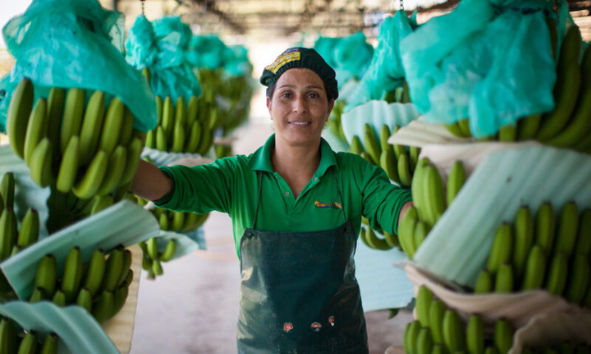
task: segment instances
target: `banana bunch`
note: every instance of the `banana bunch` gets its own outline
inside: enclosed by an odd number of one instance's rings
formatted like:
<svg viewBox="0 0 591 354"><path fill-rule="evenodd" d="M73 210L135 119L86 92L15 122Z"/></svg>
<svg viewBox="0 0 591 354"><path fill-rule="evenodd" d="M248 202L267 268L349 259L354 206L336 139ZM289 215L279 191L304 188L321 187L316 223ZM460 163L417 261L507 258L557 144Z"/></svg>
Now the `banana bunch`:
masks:
<svg viewBox="0 0 591 354"><path fill-rule="evenodd" d="M34 284L34 289L29 299L32 304L41 301L51 301L60 306L74 304L85 308L100 324L111 318L122 308L128 295L129 287L133 279L133 273L131 269L132 253L121 245L114 248L106 255L104 250L96 248L87 264L83 264L80 248L76 246L71 248L67 255L63 271L60 278L57 269L57 262L54 254L47 254L38 262Z"/></svg>
<svg viewBox="0 0 591 354"><path fill-rule="evenodd" d="M368 218L362 217L362 223L368 227L366 228L362 226L360 229L360 238L365 245L373 249L382 250L389 250L397 246L400 250L400 246L398 238L395 234L391 234L383 230L379 230L378 232L385 236L382 238L377 236L376 232L370 227Z"/></svg>
<svg viewBox="0 0 591 354"><path fill-rule="evenodd" d="M447 183L444 184L443 180L436 167L431 164L429 158L423 158L418 163L412 181L411 189L413 197L413 202L414 206L408 209L407 212L400 222L398 230L398 237L402 249L407 255L411 259L430 231L454 199L466 181L465 171L461 161L457 161L453 164L447 177Z"/></svg>
<svg viewBox="0 0 591 354"><path fill-rule="evenodd" d="M158 220L161 230L177 232L186 232L195 230L205 222L209 216L209 213L203 214L198 214L190 212L180 212L159 208L152 209L148 209L154 216ZM148 200L136 196L138 204L145 206L148 204Z"/></svg>
<svg viewBox="0 0 591 354"><path fill-rule="evenodd" d="M15 323L15 322L7 317L2 317L0 320L0 352L4 354L57 354L59 347L58 337L55 332L47 334L41 342L37 332L33 330L23 331Z"/></svg>
<svg viewBox="0 0 591 354"><path fill-rule="evenodd" d="M557 79L553 91L555 105L552 111L528 115L520 118L516 124L501 127L496 135L484 138L479 140L496 140L506 142L536 140L548 145L572 149L591 154L591 122L588 118L591 114L591 49L586 47L581 63L578 62L581 49L581 36L580 29L575 25L568 28L559 52L556 68ZM453 124L446 125L447 129L456 136L470 138L471 134L468 119L463 119ZM556 26L552 20L547 20L548 26L551 34L553 51L556 52Z"/></svg>
<svg viewBox="0 0 591 354"><path fill-rule="evenodd" d="M546 202L541 205L534 216L527 206L522 206L517 213L514 224L503 222L496 231L486 266L479 274L474 290L478 294L493 292L507 293L540 289L545 290L554 295L563 297L570 302L591 309L591 209L586 209L579 213L577 206L574 202L568 202L562 207L560 214L556 217L550 203Z"/></svg>
<svg viewBox="0 0 591 354"><path fill-rule="evenodd" d="M342 141L347 141L343 130L342 121L342 116L346 102L343 100L336 99L333 109L326 124L329 130L338 138Z"/></svg>
<svg viewBox="0 0 591 354"><path fill-rule="evenodd" d="M507 320L501 319L497 320L491 334L488 338L482 318L475 314L470 316L467 324L464 324L459 315L455 310L446 307L445 303L435 297L427 287L423 285L419 289L416 299L415 307L417 320L407 324L403 338L404 351L408 354L455 353L486 354L507 354L513 343L513 336L514 332Z"/></svg>
<svg viewBox="0 0 591 354"><path fill-rule="evenodd" d="M159 251L158 246L157 238L153 237L145 241L138 243L143 252L142 264L142 268L148 272L148 279L154 279L158 276L163 275L163 271L162 262L167 262L173 259L177 248L177 241L173 239L168 240L163 251Z"/></svg>
<svg viewBox="0 0 591 354"><path fill-rule="evenodd" d="M524 348L521 353L524 354L591 354L591 345L582 342L578 343L566 342L561 342L550 347L536 348Z"/></svg>
<svg viewBox="0 0 591 354"><path fill-rule="evenodd" d="M36 242L39 238L40 222L37 210L29 208L20 223L20 230L18 227L18 220L14 209L15 183L14 174L10 172L5 174L0 182L0 262L17 253L21 250Z"/></svg>
<svg viewBox="0 0 591 354"><path fill-rule="evenodd" d="M208 101L208 95L204 94L197 97L193 95L185 105L184 97L178 97L175 104L170 96L164 98L157 96L156 98L159 120L157 127L147 133L146 142L147 147L156 149L161 151L179 153L184 152L205 155L213 145L214 137L214 129L219 118L219 109L210 101Z"/></svg>
<svg viewBox="0 0 591 354"><path fill-rule="evenodd" d="M220 158L229 157L234 155L231 145L223 144L216 144L218 143L214 144L214 150L216 158Z"/></svg>
<svg viewBox="0 0 591 354"><path fill-rule="evenodd" d="M65 89L52 87L47 98L40 97L33 107L34 92L31 80L24 78L19 83L13 93L7 115L7 130L11 147L15 154L24 159L30 170L31 179L41 187L54 185L57 190L63 193L73 192L75 196L81 199L88 199L94 196L107 194L132 181L144 143L145 134L133 129L134 117L130 110L126 108L119 98L115 97L106 105L104 91L93 91L86 104L86 91L76 88Z"/></svg>

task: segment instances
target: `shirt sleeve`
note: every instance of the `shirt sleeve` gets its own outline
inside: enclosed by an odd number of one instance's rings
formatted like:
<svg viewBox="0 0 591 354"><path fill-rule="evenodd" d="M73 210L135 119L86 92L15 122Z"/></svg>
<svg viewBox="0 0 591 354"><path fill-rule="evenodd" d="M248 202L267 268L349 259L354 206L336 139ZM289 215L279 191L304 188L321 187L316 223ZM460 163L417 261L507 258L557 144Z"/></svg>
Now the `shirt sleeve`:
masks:
<svg viewBox="0 0 591 354"><path fill-rule="evenodd" d="M383 230L389 233L397 234L399 213L406 202L412 201L412 196L410 191L391 183L385 172L382 168L371 164L360 157L357 161L362 172L361 174L362 178L360 187L362 192L363 215L369 219L372 227L377 230Z"/></svg>
<svg viewBox="0 0 591 354"><path fill-rule="evenodd" d="M160 169L173 181L173 189L164 197L154 202L155 206L177 211L192 212L201 214L213 211L218 211L227 213L231 204L231 189L234 184L235 171L238 157L232 157L230 158L218 159L209 164L190 167L178 165L172 166L161 166Z"/></svg>

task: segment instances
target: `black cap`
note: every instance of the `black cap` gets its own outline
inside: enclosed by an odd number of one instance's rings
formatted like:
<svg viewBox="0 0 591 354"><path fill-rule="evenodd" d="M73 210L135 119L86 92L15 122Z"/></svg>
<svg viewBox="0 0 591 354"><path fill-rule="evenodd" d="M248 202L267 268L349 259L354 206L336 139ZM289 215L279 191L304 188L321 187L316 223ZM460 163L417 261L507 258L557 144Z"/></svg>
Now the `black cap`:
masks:
<svg viewBox="0 0 591 354"><path fill-rule="evenodd" d="M311 48L294 47L286 50L277 57L275 61L264 69L260 79L261 84L268 87L274 84L284 72L292 68L306 68L315 72L325 83L327 91L331 94L334 99L338 99L338 87L335 72L315 50Z"/></svg>

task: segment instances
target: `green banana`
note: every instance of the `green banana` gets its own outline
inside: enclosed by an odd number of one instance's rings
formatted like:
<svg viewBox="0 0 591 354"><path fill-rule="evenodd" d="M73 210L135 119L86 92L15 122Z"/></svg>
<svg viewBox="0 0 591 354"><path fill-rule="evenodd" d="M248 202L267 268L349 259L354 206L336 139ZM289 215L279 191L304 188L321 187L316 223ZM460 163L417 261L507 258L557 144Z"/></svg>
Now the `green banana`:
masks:
<svg viewBox="0 0 591 354"><path fill-rule="evenodd" d="M402 184L401 183L398 173L398 168L394 154L393 149L383 149L380 158L380 166L384 169L390 180L394 181L398 184Z"/></svg>
<svg viewBox="0 0 591 354"><path fill-rule="evenodd" d="M484 354L485 348L485 340L484 325L482 319L479 315L471 315L468 322L466 329L466 336L467 352L471 354Z"/></svg>
<svg viewBox="0 0 591 354"><path fill-rule="evenodd" d="M24 160L24 151L26 134L29 117L30 117L34 102L34 88L32 82L29 78L22 78L13 92L6 116L6 131L12 151L19 157Z"/></svg>
<svg viewBox="0 0 591 354"><path fill-rule="evenodd" d="M515 278L514 274L513 265L507 262L500 265L500 266L496 274L495 283L495 293L509 293L513 291L514 285L514 278Z"/></svg>
<svg viewBox="0 0 591 354"><path fill-rule="evenodd" d="M3 317L0 321L0 353L15 354L18 350L17 331L13 321L7 317Z"/></svg>
<svg viewBox="0 0 591 354"><path fill-rule="evenodd" d="M382 153L384 150L393 149L393 148L389 143L388 145L388 140L392 134L391 133L390 129L387 124L383 124L380 129L379 140Z"/></svg>
<svg viewBox="0 0 591 354"><path fill-rule="evenodd" d="M419 160L419 157L421 150L419 147L415 146L410 146L409 148L409 152L411 171L414 173L415 170Z"/></svg>
<svg viewBox="0 0 591 354"><path fill-rule="evenodd" d="M162 125L163 115L163 101L161 96L156 96L155 99L156 103L157 113L159 118L158 125Z"/></svg>
<svg viewBox="0 0 591 354"><path fill-rule="evenodd" d="M558 224L556 240L556 244L554 248L555 252L564 252L568 259L573 253L578 231L578 227L579 219L577 205L573 202L567 202L562 208Z"/></svg>
<svg viewBox="0 0 591 354"><path fill-rule="evenodd" d="M544 279L546 272L546 258L544 249L539 245L534 245L530 250L525 270L521 289L524 291L542 289L544 283Z"/></svg>
<svg viewBox="0 0 591 354"><path fill-rule="evenodd" d="M445 348L442 344L438 343L435 343L431 352L431 354L445 354Z"/></svg>
<svg viewBox="0 0 591 354"><path fill-rule="evenodd" d="M564 293L566 300L572 303L579 304L581 303L585 295L586 290L590 287L591 267L587 255L577 254L572 261L570 268L571 270L566 284Z"/></svg>
<svg viewBox="0 0 591 354"><path fill-rule="evenodd" d="M421 327L419 321L415 321L411 322L410 327L407 334L404 339L404 343L407 343L408 348L409 349L404 352L411 354L419 354L417 350L417 342Z"/></svg>
<svg viewBox="0 0 591 354"><path fill-rule="evenodd" d="M60 284L60 288L63 292L65 294L66 302L69 303L75 300L79 291L82 276L84 272L81 251L80 247L76 246L71 248L66 257L62 278Z"/></svg>
<svg viewBox="0 0 591 354"><path fill-rule="evenodd" d="M429 322L431 330L431 333L436 344L444 344L443 331L443 319L445 314L446 308L444 303L439 299L433 299L429 306Z"/></svg>
<svg viewBox="0 0 591 354"><path fill-rule="evenodd" d="M380 161L381 150L379 142L377 140L374 130L367 122L364 126L364 139L363 139L365 150L370 156L372 160L376 162Z"/></svg>
<svg viewBox="0 0 591 354"><path fill-rule="evenodd" d="M58 146L59 143L61 123L64 110L64 104L66 96L66 90L62 88L55 87L51 87L47 100L48 128L47 132L47 136L52 142L54 146Z"/></svg>
<svg viewBox="0 0 591 354"><path fill-rule="evenodd" d="M585 137L591 133L591 119L588 118L591 114L591 83L589 82L591 79L591 49L587 47L584 54L581 65L581 87L577 104L567 125L558 134L547 141L546 144L561 147L570 147L574 146Z"/></svg>
<svg viewBox="0 0 591 354"><path fill-rule="evenodd" d="M64 193L68 193L72 189L77 177L79 165L79 136L73 136L70 140L65 150L61 160L56 183L57 190Z"/></svg>
<svg viewBox="0 0 591 354"><path fill-rule="evenodd" d="M459 161L455 161L451 168L448 176L446 193L447 199L447 205L450 205L455 198L455 197L460 190L464 184L466 179L464 167L462 162L458 160Z"/></svg>
<svg viewBox="0 0 591 354"><path fill-rule="evenodd" d="M496 348L497 347L492 346L488 346L485 351L485 354L498 354L498 352Z"/></svg>
<svg viewBox="0 0 591 354"><path fill-rule="evenodd" d="M354 135L351 140L349 152L358 155L360 155L364 150L363 146L359 137L360 136Z"/></svg>
<svg viewBox="0 0 591 354"><path fill-rule="evenodd" d="M494 288L493 284L494 284L492 275L487 268L483 268L479 273L478 277L475 284L474 291L475 294L484 294L492 292Z"/></svg>
<svg viewBox="0 0 591 354"><path fill-rule="evenodd" d="M161 230L169 230L169 221L168 214L167 212L163 212L159 217L159 225Z"/></svg>
<svg viewBox="0 0 591 354"><path fill-rule="evenodd" d="M429 288L422 284L419 288L416 298L415 306L417 315L417 318L420 322L423 327L427 327L430 326L429 319L429 312L431 303L433 299L433 294Z"/></svg>
<svg viewBox="0 0 591 354"><path fill-rule="evenodd" d="M194 213L190 212L187 212L185 217L183 226L180 232L184 232L189 231L194 229L194 225L195 225L199 218L199 214Z"/></svg>
<svg viewBox="0 0 591 354"><path fill-rule="evenodd" d="M179 121L182 126L184 129L187 119L187 108L185 105L184 97L180 96L177 99L175 107L175 117L174 122L175 120L175 126Z"/></svg>
<svg viewBox="0 0 591 354"><path fill-rule="evenodd" d="M508 124L508 125L503 126L499 129L498 136L499 141L504 142L512 142L517 140L517 126L512 124Z"/></svg>
<svg viewBox="0 0 591 354"><path fill-rule="evenodd" d="M410 349L410 337L409 339L410 332L414 322L410 322L406 324L405 329L403 336L403 344L404 352L409 354L413 354L412 353ZM0 328L1 330L1 326ZM1 331L0 333L1 335Z"/></svg>
<svg viewBox="0 0 591 354"><path fill-rule="evenodd" d="M38 286L34 288L29 300L30 303L37 303L41 301L46 300L50 298L49 295L48 297L44 288L40 286Z"/></svg>
<svg viewBox="0 0 591 354"><path fill-rule="evenodd" d="M553 211L551 203L545 202L540 205L536 214L536 223L535 230L536 236L535 243L541 246L547 255L551 254L555 236L556 223L556 219Z"/></svg>
<svg viewBox="0 0 591 354"><path fill-rule="evenodd" d="M199 102L197 96L194 95L189 98L187 105L186 115L187 117L187 127L189 127L193 126L194 122L198 120L198 106Z"/></svg>
<svg viewBox="0 0 591 354"><path fill-rule="evenodd" d="M535 114L531 114L527 116L520 118L517 123L517 140L520 141L530 140L534 138L537 131L540 125L542 117L542 113L537 113Z"/></svg>
<svg viewBox="0 0 591 354"><path fill-rule="evenodd" d="M101 324L110 319L113 313L114 305L114 301L113 292L108 290L104 290L99 297L97 301L93 304L91 312L92 315L99 324Z"/></svg>
<svg viewBox="0 0 591 354"><path fill-rule="evenodd" d="M415 240L414 233L416 226L418 222L418 214L417 209L413 206L409 207L406 213L400 222L398 230L398 234L400 243L402 249L411 260L416 250L416 248L414 244Z"/></svg>
<svg viewBox="0 0 591 354"><path fill-rule="evenodd" d="M430 160L427 158L421 158L418 163L413 176L411 186L411 191L413 198L413 203L417 210L419 219L425 220L425 210L428 197L423 194L423 177L425 173L425 167L430 164Z"/></svg>
<svg viewBox="0 0 591 354"><path fill-rule="evenodd" d="M98 195L105 195L113 191L120 185L120 181L125 171L127 160L127 149L123 146L120 145L110 154L108 164L109 168L106 173L106 175L96 193Z"/></svg>
<svg viewBox="0 0 591 354"><path fill-rule="evenodd" d="M164 131L167 140L172 138L172 133L173 131L175 114L174 109L174 103L171 97L167 96L164 100L163 104L162 121L162 127ZM167 150L162 150L165 151Z"/></svg>
<svg viewBox="0 0 591 354"><path fill-rule="evenodd" d="M56 290L52 299L51 300L53 303L60 307L65 307L67 303L66 297L65 293L61 290Z"/></svg>
<svg viewBox="0 0 591 354"><path fill-rule="evenodd" d="M7 259L11 255L13 247L17 244L18 236L18 221L15 213L12 208L5 208L0 217L0 261Z"/></svg>
<svg viewBox="0 0 591 354"><path fill-rule="evenodd" d="M492 274L496 273L502 264L510 261L511 259L513 240L513 232L511 224L503 222L498 228L494 236L492 245L486 267Z"/></svg>
<svg viewBox="0 0 591 354"><path fill-rule="evenodd" d="M171 151L177 153L183 152L183 149L185 145L186 135L184 126L184 122L177 120L174 125L172 142Z"/></svg>
<svg viewBox="0 0 591 354"><path fill-rule="evenodd" d="M414 244L415 252L417 251L423 242L426 238L430 230L429 226L424 222L420 220L419 220L416 225L414 232Z"/></svg>
<svg viewBox="0 0 591 354"><path fill-rule="evenodd" d="M111 292L115 290L121 273L123 271L124 259L124 250L122 246L118 246L111 250L108 258L106 262L103 280L100 287L101 290Z"/></svg>
<svg viewBox="0 0 591 354"><path fill-rule="evenodd" d="M97 151L98 144L100 139L100 134L103 124L105 113L105 93L97 89L91 96L87 104L80 132L79 153L79 162L81 166L87 166Z"/></svg>
<svg viewBox="0 0 591 354"><path fill-rule="evenodd" d="M507 354L511 348L513 343L513 335L512 330L508 321L504 319L500 319L495 322L494 333L494 343L497 350L499 354Z"/></svg>
<svg viewBox="0 0 591 354"><path fill-rule="evenodd" d="M397 165L399 178L402 186L406 187L410 187L412 182L412 173L410 167L410 160L407 154L405 153L398 157Z"/></svg>
<svg viewBox="0 0 591 354"><path fill-rule="evenodd" d="M459 122L454 122L456 123L446 124L443 126L451 133L455 136L460 137L468 137L472 136L469 134L465 134L463 129L460 126Z"/></svg>
<svg viewBox="0 0 591 354"><path fill-rule="evenodd" d="M76 299L76 304L81 307L83 308L90 313L91 313L92 309L92 295L88 289L86 288L82 288L79 292Z"/></svg>
<svg viewBox="0 0 591 354"><path fill-rule="evenodd" d="M119 143L121 135L123 132L124 122L128 120L126 112L127 110L123 103L118 97L114 97L111 101L107 110L102 131L100 137L99 149L105 151L110 154L115 149ZM133 118L130 126L128 121L126 129L130 132L127 132L128 136L125 138L129 144L133 131Z"/></svg>
<svg viewBox="0 0 591 354"><path fill-rule="evenodd" d="M158 246L157 239L156 237L152 237L146 242L148 255L154 260L155 259L159 259L160 254L158 250Z"/></svg>
<svg viewBox="0 0 591 354"><path fill-rule="evenodd" d="M581 42L581 35L578 26L570 26L567 30L560 49L557 67L557 78L553 90L555 105L554 109L543 117L541 125L536 135L536 139L542 141L547 141L557 135L568 122L576 105L577 100L581 84L581 69L578 60Z"/></svg>
<svg viewBox="0 0 591 354"><path fill-rule="evenodd" d="M3 176L0 182L0 195L3 201L3 205L2 210L5 208L9 208L14 209L14 201L16 190L16 184L13 172L6 172Z"/></svg>
<svg viewBox="0 0 591 354"><path fill-rule="evenodd" d="M162 265L159 259L154 259L152 265L152 270L154 274L154 275L159 276L163 274L163 270Z"/></svg>
<svg viewBox="0 0 591 354"><path fill-rule="evenodd" d="M132 262L132 254L130 250L126 249L123 252L123 263L121 272L118 279L116 283L117 287L124 283L130 272L132 272L131 267L130 269Z"/></svg>
<svg viewBox="0 0 591 354"><path fill-rule="evenodd" d="M531 248L534 241L534 221L529 209L527 206L523 206L518 210L515 222L513 250L513 265L514 275L517 281L521 279L523 275Z"/></svg>
<svg viewBox="0 0 591 354"><path fill-rule="evenodd" d="M112 317L120 311L123 307L129 293L129 289L128 286L123 285L118 287L115 291L113 295L113 308L111 316Z"/></svg>
<svg viewBox="0 0 591 354"><path fill-rule="evenodd" d="M420 329L419 334L417 337L417 342L416 347L417 353L431 353L434 345L432 336L431 335L431 331L429 327L424 327Z"/></svg>
<svg viewBox="0 0 591 354"><path fill-rule="evenodd" d="M189 136L186 143L185 151L189 153L195 153L198 149L201 138L202 132L201 122L194 120L191 124L190 129Z"/></svg>
<svg viewBox="0 0 591 354"><path fill-rule="evenodd" d="M19 345L18 354L36 354L37 350L38 343L37 340L37 332L33 330L28 330L25 334Z"/></svg>
<svg viewBox="0 0 591 354"><path fill-rule="evenodd" d="M458 127L460 128L463 137L472 137L469 120L469 118L465 118L465 119L458 120Z"/></svg>
<svg viewBox="0 0 591 354"><path fill-rule="evenodd" d="M444 343L446 347L449 352L454 353L458 350L465 350L466 346L466 339L464 331L464 327L462 322L459 316L456 311L449 309L445 312L443 319L443 335Z"/></svg>
<svg viewBox="0 0 591 354"><path fill-rule="evenodd" d="M128 107L124 107L124 111L123 121L121 125L121 131L119 135L119 139L118 143L119 145L128 146L132 140L133 136L134 129L133 128L135 118L132 111Z"/></svg>
<svg viewBox="0 0 591 354"><path fill-rule="evenodd" d="M393 248L396 247L400 248L400 243L397 235L386 231L382 230L382 232L389 247Z"/></svg>
<svg viewBox="0 0 591 354"><path fill-rule="evenodd" d="M150 71L148 67L144 67L141 71L142 74L145 78L148 84L149 87L151 83L151 75Z"/></svg>
<svg viewBox="0 0 591 354"><path fill-rule="evenodd" d="M105 256L105 252L101 249L97 249L93 251L93 252L87 266L82 284L82 287L88 290L91 296L95 295L99 289L104 277L106 265Z"/></svg>
<svg viewBox="0 0 591 354"><path fill-rule="evenodd" d="M26 213L21 222L21 226L18 235L16 243L19 246L23 248L37 242L39 236L40 224L39 216L37 210L32 208L29 208Z"/></svg>
<svg viewBox="0 0 591 354"><path fill-rule="evenodd" d="M168 143L165 130L162 126L158 126L156 129L155 138L156 145L156 149L160 150L165 152L168 151Z"/></svg>
<svg viewBox="0 0 591 354"><path fill-rule="evenodd" d="M52 168L52 163L53 145L48 138L44 138L37 146L33 152L29 166L31 179L38 185L43 188L49 186L53 179Z"/></svg>
<svg viewBox="0 0 591 354"><path fill-rule="evenodd" d="M202 138L200 142L199 146L196 153L203 156L208 152L212 145L214 140L214 132L211 130L209 130L205 127L203 127L202 132Z"/></svg>
<svg viewBox="0 0 591 354"><path fill-rule="evenodd" d="M56 333L52 332L52 333L47 334L44 339L42 345L40 349L39 354L58 354L58 337Z"/></svg>
<svg viewBox="0 0 591 354"><path fill-rule="evenodd" d="M96 154L79 182L75 183L72 189L73 193L80 199L88 199L95 195L101 186L107 172L109 159L108 155L105 151L99 150Z"/></svg>
<svg viewBox="0 0 591 354"><path fill-rule="evenodd" d="M591 246L591 209L586 209L581 213L579 223L579 228L575 247L575 251L577 254L581 254L588 257L590 256Z"/></svg>
<svg viewBox="0 0 591 354"><path fill-rule="evenodd" d="M60 136L60 152L63 154L72 136L79 136L85 109L85 91L77 88L70 88L67 93L64 111L64 115L62 120Z"/></svg>
<svg viewBox="0 0 591 354"><path fill-rule="evenodd" d="M147 132L146 139L146 147L151 148L156 148L156 142L155 131L157 130L150 130Z"/></svg>
<svg viewBox="0 0 591 354"><path fill-rule="evenodd" d="M425 204L425 221L431 229L445 211L447 206L446 203L446 198L443 189L443 183L438 171L433 165L424 166L425 169L422 183L423 183L423 195L428 197Z"/></svg>
<svg viewBox="0 0 591 354"><path fill-rule="evenodd" d="M130 144L127 149L126 168L120 180L119 186L125 185L132 182L134 176L138 166L141 153L143 148L141 139L135 137Z"/></svg>
<svg viewBox="0 0 591 354"><path fill-rule="evenodd" d="M545 288L548 292L554 295L558 296L562 295L566 284L566 280L568 276L568 258L564 252L559 252L553 256L548 272L546 279Z"/></svg>
<svg viewBox="0 0 591 354"><path fill-rule="evenodd" d="M370 247L379 250L388 250L392 248L386 241L385 239L381 238L379 238L371 227L369 227L367 231L366 238L367 242L369 243Z"/></svg>
<svg viewBox="0 0 591 354"><path fill-rule="evenodd" d="M185 213L183 212L172 212L172 216L171 229L173 231L180 231L183 227L184 223Z"/></svg>
<svg viewBox="0 0 591 354"><path fill-rule="evenodd" d="M31 158L34 150L40 141L45 138L48 130L47 100L43 98L39 98L34 107L29 118L24 143L24 159L27 164L30 164Z"/></svg>
<svg viewBox="0 0 591 354"><path fill-rule="evenodd" d="M57 275L57 265L55 257L53 254L47 254L39 261L35 275L34 286L36 288L40 287L44 289L45 295L49 298L51 298L55 292L56 289L58 276Z"/></svg>
<svg viewBox="0 0 591 354"><path fill-rule="evenodd" d="M378 162L374 161L368 153L364 151L363 150L360 154L361 157L366 160L369 164L373 165L377 165Z"/></svg>

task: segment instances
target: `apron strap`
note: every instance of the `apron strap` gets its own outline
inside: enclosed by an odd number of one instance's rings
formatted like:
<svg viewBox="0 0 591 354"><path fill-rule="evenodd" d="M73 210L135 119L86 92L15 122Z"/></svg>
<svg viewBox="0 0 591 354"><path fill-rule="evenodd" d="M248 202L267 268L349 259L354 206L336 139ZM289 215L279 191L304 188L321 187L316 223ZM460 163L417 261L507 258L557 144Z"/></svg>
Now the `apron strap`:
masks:
<svg viewBox="0 0 591 354"><path fill-rule="evenodd" d="M262 182L262 173L261 171L257 171L258 179L258 192L257 201L254 218L253 220L252 229L255 229L256 221L257 220L260 203L261 196Z"/></svg>
<svg viewBox="0 0 591 354"><path fill-rule="evenodd" d="M341 195L340 189L336 178L336 174L335 171L336 167L335 167L333 168L332 169L332 173L335 184L337 188L337 191L341 208L340 208L342 212L343 220L346 224L347 220L344 212L344 208L343 199Z"/></svg>

